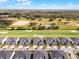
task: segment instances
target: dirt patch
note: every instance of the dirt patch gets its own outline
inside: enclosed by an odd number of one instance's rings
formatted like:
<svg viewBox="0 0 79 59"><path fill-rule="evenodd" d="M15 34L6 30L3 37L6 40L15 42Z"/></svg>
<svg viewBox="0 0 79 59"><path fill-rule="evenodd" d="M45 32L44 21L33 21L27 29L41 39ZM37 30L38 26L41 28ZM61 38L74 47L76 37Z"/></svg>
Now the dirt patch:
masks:
<svg viewBox="0 0 79 59"><path fill-rule="evenodd" d="M22 21L17 21L11 25L18 26L28 25L32 22L28 21L23 20L25 21L20 20Z"/></svg>

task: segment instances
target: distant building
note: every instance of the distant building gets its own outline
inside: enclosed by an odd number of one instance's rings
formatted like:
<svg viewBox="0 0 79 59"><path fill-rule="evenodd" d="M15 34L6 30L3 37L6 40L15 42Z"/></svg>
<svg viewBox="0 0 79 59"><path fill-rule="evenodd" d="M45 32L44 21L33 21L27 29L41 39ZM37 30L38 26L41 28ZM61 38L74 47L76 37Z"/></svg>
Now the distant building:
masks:
<svg viewBox="0 0 79 59"><path fill-rule="evenodd" d="M9 17L9 13L0 13L0 18L8 18Z"/></svg>
<svg viewBox="0 0 79 59"><path fill-rule="evenodd" d="M8 15L0 15L0 18L8 18L10 16Z"/></svg>
<svg viewBox="0 0 79 59"><path fill-rule="evenodd" d="M1 21L0 19L0 24L5 25L3 24L8 25L9 25L13 23L15 21L11 20L6 20L2 19Z"/></svg>

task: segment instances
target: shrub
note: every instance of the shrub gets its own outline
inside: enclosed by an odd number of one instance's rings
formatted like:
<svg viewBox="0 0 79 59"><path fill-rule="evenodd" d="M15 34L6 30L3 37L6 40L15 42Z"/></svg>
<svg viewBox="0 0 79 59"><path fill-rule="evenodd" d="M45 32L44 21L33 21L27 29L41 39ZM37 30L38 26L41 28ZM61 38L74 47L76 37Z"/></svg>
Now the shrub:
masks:
<svg viewBox="0 0 79 59"><path fill-rule="evenodd" d="M54 20L55 19L51 18L48 20L50 22Z"/></svg>

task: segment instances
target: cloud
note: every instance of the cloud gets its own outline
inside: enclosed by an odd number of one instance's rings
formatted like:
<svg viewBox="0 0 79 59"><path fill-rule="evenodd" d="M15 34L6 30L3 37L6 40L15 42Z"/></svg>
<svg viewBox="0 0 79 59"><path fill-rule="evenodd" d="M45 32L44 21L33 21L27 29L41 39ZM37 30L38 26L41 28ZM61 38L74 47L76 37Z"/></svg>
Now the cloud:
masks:
<svg viewBox="0 0 79 59"><path fill-rule="evenodd" d="M77 4L70 3L65 5L61 5L57 8L60 9L79 9L79 5ZM56 5L56 7L57 7L57 6Z"/></svg>
<svg viewBox="0 0 79 59"><path fill-rule="evenodd" d="M4 3L9 2L9 4L7 3L9 5L6 8L10 8L11 7L12 8L18 9L18 8L21 9L21 8L24 8L24 9L79 9L79 4L76 4L71 1L71 2L68 3L65 3L65 4L60 4L60 3L52 3L52 4L47 4L47 3L39 3L38 4L34 2L34 0L0 0L0 4ZM14 4L10 4L13 3L15 1L15 3ZM3 7L3 5L0 8ZM5 7L4 7L5 8Z"/></svg>
<svg viewBox="0 0 79 59"><path fill-rule="evenodd" d="M31 5L27 6L26 3L22 3L22 5L21 3L19 9L23 8L26 9L79 9L79 5L75 4L67 4L63 5L55 4L51 5L41 4L38 6L39 5L34 6L36 5ZM26 6L25 7L25 5L26 5Z"/></svg>
<svg viewBox="0 0 79 59"><path fill-rule="evenodd" d="M16 0L19 2L26 2L30 0L28 0Z"/></svg>
<svg viewBox="0 0 79 59"><path fill-rule="evenodd" d="M6 2L8 2L8 0L0 0L0 4Z"/></svg>
<svg viewBox="0 0 79 59"><path fill-rule="evenodd" d="M32 0L15 0L17 1L19 5L31 5L32 4Z"/></svg>
<svg viewBox="0 0 79 59"><path fill-rule="evenodd" d="M11 7L13 9L30 9L32 4L32 1L30 0L16 0L16 3L12 4L11 3L9 7Z"/></svg>
<svg viewBox="0 0 79 59"><path fill-rule="evenodd" d="M38 9L79 9L79 4L69 3L65 4L64 5L62 4L54 4L50 5L44 4L40 4L40 6L35 8Z"/></svg>

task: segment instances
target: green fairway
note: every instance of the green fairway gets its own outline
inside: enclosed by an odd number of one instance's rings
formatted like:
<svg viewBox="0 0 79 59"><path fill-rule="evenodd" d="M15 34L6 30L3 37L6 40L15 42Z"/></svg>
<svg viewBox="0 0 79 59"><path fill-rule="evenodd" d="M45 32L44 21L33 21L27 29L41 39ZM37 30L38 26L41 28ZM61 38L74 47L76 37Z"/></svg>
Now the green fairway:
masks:
<svg viewBox="0 0 79 59"><path fill-rule="evenodd" d="M0 37L37 37L35 36L42 37L79 37L79 31L75 30L34 30L30 31L26 30L0 30ZM4 32L5 32L5 33L4 34Z"/></svg>

